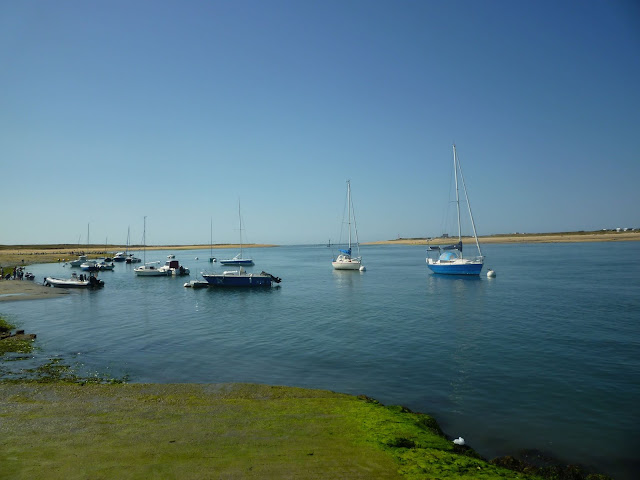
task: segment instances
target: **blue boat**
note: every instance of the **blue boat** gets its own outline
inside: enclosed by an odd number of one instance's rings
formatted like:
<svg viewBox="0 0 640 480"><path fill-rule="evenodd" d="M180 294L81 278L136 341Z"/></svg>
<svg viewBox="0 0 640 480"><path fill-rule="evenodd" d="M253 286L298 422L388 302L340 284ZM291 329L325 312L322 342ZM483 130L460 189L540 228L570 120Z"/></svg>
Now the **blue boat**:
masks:
<svg viewBox="0 0 640 480"><path fill-rule="evenodd" d="M247 266L251 266L255 264L254 263L252 259L248 259L242 258L242 253L241 253L232 258L233 259L220 260L221 265Z"/></svg>
<svg viewBox="0 0 640 480"><path fill-rule="evenodd" d="M281 279L263 271L259 274L247 273L244 269L240 268L239 270L231 271L226 271L221 274L202 274L203 278L207 281L210 287L235 287L248 288L271 287L273 283L280 283Z"/></svg>
<svg viewBox="0 0 640 480"><path fill-rule="evenodd" d="M477 236L476 229L462 172L457 156L455 144L453 146L454 172L456 196L457 217L458 227L458 242L452 245L440 246L429 246L427 249L427 265L432 272L436 274L463 275L479 275L482 270L484 262ZM462 184L468 209L478 254L477 256L466 258L463 255L463 248L461 231L460 212L459 185L459 177ZM430 252L437 251L436 258L430 257Z"/></svg>

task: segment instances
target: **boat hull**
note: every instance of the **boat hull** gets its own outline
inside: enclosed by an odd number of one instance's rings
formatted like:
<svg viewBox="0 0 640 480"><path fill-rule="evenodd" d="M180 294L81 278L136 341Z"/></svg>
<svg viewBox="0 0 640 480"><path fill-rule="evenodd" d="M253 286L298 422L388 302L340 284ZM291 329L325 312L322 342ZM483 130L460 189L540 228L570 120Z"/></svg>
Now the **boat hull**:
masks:
<svg viewBox="0 0 640 480"><path fill-rule="evenodd" d="M250 259L236 260L230 259L232 260L220 260L221 265L234 266L253 266L254 262Z"/></svg>
<svg viewBox="0 0 640 480"><path fill-rule="evenodd" d="M334 261L333 263L332 261L333 268L336 270L359 270L361 266L361 262L357 261L343 262L338 262Z"/></svg>
<svg viewBox="0 0 640 480"><path fill-rule="evenodd" d="M481 273L483 266L483 262L467 261L469 262L452 262L448 263L432 262L427 262L427 265L432 272L436 274L457 275L478 275Z"/></svg>
<svg viewBox="0 0 640 480"><path fill-rule="evenodd" d="M160 269L152 267L144 266L142 266L134 269L134 273L138 276L167 276L167 272L165 271L161 271Z"/></svg>
<svg viewBox="0 0 640 480"><path fill-rule="evenodd" d="M269 275L253 274L234 275L216 274L206 274L202 277L208 282L209 286L217 287L236 288L248 288L271 287L274 279Z"/></svg>
<svg viewBox="0 0 640 480"><path fill-rule="evenodd" d="M50 277L45 278L45 285L49 285L58 288L99 288L104 286L104 282L100 281L95 278L86 280L72 279L61 279Z"/></svg>

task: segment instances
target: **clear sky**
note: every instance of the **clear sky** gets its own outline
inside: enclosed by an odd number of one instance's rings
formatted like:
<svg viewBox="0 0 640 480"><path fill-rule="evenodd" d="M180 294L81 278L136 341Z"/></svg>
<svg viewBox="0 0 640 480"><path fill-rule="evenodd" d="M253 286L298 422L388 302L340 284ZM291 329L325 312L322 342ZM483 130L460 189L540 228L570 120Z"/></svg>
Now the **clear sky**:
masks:
<svg viewBox="0 0 640 480"><path fill-rule="evenodd" d="M214 243L238 241L238 205L241 201L245 242L278 244L325 243L340 232L348 178L351 182L360 241L440 235L450 187L452 143L457 144L479 234L581 230L640 226L640 8L635 0L411 1L332 0L136 1L26 1L0 3L0 177L1 181L0 244L86 242L88 224L92 243L125 243L129 226L133 244L142 241L143 216L147 216L148 244L209 243L212 218Z"/></svg>

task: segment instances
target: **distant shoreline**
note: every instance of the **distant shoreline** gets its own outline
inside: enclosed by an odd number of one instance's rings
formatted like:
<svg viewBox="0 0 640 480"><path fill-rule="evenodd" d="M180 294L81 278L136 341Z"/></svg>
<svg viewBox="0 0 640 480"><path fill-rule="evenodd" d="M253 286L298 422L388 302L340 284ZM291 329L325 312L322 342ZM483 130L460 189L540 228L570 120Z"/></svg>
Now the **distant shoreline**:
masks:
<svg viewBox="0 0 640 480"><path fill-rule="evenodd" d="M484 244L540 243L562 243L585 242L606 242L629 241L640 241L640 231L620 232L608 232L576 232L558 233L524 234L494 235L478 237L479 243ZM428 245L449 244L457 241L457 237L441 238L418 238L389 240L363 243L363 245ZM463 237L463 243L474 243L473 237Z"/></svg>
<svg viewBox="0 0 640 480"><path fill-rule="evenodd" d="M123 251L128 247L121 245L82 245L60 244L54 245L40 244L30 245L0 245L0 266L28 265L38 263L45 263L66 262L74 259L81 254L85 254L92 258L102 257L106 255L112 255L118 251ZM479 244L504 244L594 242L640 241L640 230L623 232L604 231L526 234L502 234L479 237ZM437 245L454 243L458 238L451 237L441 238L403 238L362 243L362 245ZM227 249L240 249L240 244L224 244L208 245L201 245L163 245L147 246L145 250L173 250L177 251L186 250ZM273 244L249 244L241 247L246 248L262 248L279 247ZM128 246L129 251L142 252L142 246ZM472 237L464 237L462 241L466 244L475 242Z"/></svg>
<svg viewBox="0 0 640 480"><path fill-rule="evenodd" d="M125 251L128 247L128 251L140 256L143 249L143 246L103 245L82 245L60 244L53 245L41 244L32 244L30 245L0 245L0 266L19 266L40 263L50 263L65 262L76 259L80 255L86 255L90 258L96 258L114 255L117 251ZM212 245L179 245L157 246L146 246L146 250L150 251L159 250L184 250L227 249L240 249L240 244L216 244ZM241 248L277 247L277 245L267 244L243 244Z"/></svg>

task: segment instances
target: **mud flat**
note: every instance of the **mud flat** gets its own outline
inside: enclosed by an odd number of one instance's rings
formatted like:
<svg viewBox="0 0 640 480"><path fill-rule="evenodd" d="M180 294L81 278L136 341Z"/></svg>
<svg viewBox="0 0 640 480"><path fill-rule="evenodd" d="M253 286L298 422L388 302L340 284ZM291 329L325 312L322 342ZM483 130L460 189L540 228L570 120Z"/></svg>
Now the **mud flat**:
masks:
<svg viewBox="0 0 640 480"><path fill-rule="evenodd" d="M0 302L7 301L32 300L36 299L55 298L69 293L66 290L44 286L29 280L0 280Z"/></svg>

